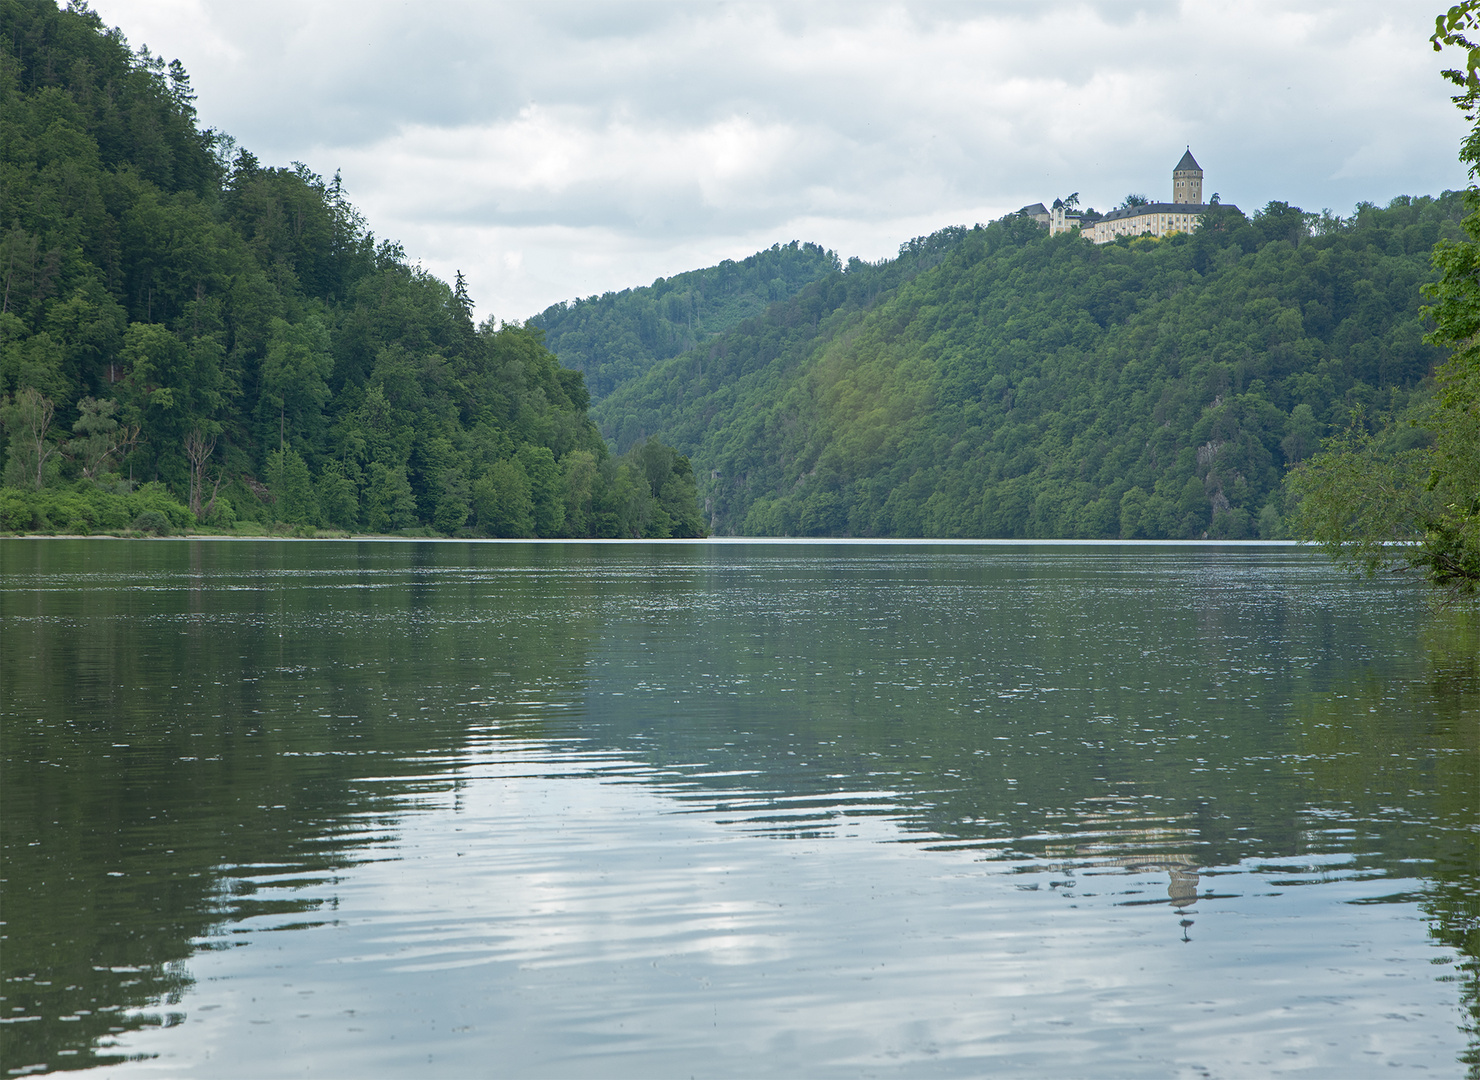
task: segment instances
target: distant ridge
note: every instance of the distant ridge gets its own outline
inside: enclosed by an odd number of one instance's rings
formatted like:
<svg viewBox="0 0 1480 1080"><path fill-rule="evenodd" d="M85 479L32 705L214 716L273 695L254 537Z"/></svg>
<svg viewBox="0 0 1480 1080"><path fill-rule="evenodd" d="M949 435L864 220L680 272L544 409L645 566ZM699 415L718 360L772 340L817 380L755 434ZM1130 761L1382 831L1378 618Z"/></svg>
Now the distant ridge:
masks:
<svg viewBox="0 0 1480 1080"><path fill-rule="evenodd" d="M790 297L806 285L841 268L837 255L814 243L778 244L738 261L725 260L715 266L679 273L643 286L553 305L528 321L545 332L545 344L566 365L583 372L593 400L603 398L620 384L644 374L657 363L677 355L728 330L744 320L761 314L770 304Z"/></svg>

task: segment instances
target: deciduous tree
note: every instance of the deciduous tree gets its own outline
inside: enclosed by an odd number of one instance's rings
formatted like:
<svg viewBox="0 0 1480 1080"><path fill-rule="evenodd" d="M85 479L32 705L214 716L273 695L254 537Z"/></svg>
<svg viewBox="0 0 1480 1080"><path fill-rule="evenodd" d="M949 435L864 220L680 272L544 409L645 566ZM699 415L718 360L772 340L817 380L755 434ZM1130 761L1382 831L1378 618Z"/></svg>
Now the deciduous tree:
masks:
<svg viewBox="0 0 1480 1080"><path fill-rule="evenodd" d="M1468 166L1471 183L1464 196L1470 213L1462 223L1467 239L1438 241L1432 252L1440 280L1424 290L1432 302L1423 312L1435 322L1427 341L1450 348L1450 356L1437 372L1438 392L1374 432L1358 422L1293 475L1292 487L1302 500L1295 527L1302 537L1319 544L1339 560L1370 573L1389 565L1407 565L1423 571L1433 584L1456 594L1474 594L1480 585L1480 189L1475 182L1480 166L1480 46L1470 38L1480 29L1480 0L1465 0L1437 18L1432 42L1437 52L1449 46L1465 49L1465 67L1444 72L1460 91L1452 98L1473 124L1458 155ZM1415 428L1432 434L1427 446L1402 446L1404 432Z"/></svg>

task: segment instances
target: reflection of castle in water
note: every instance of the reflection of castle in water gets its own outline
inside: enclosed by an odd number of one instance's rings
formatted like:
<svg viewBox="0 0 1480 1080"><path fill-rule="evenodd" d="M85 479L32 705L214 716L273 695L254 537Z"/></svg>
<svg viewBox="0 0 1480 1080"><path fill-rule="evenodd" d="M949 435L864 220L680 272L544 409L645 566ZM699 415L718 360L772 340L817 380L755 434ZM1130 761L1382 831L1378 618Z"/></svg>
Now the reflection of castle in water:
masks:
<svg viewBox="0 0 1480 1080"><path fill-rule="evenodd" d="M1161 854L1152 856L1121 856L1099 859L1083 864L1086 868L1094 866L1117 866L1125 868L1133 873L1164 871L1169 873L1168 895L1171 905L1180 908L1189 907L1198 900L1199 864L1191 856L1181 855Z"/></svg>
<svg viewBox="0 0 1480 1080"><path fill-rule="evenodd" d="M1114 838L1100 842L1077 845L1061 854L1066 857L1061 870L1072 873L1091 872L1098 868L1112 868L1132 874L1168 873L1167 900L1153 899L1122 902L1128 904L1170 904L1179 916L1184 941L1191 940L1187 930L1193 925L1194 906L1199 898L1200 863L1191 856L1174 850L1196 842L1194 831L1177 827L1165 818L1124 816L1111 813L1087 815L1080 821L1084 826L1100 826ZM1110 801L1125 804L1131 800L1114 797Z"/></svg>
<svg viewBox="0 0 1480 1080"><path fill-rule="evenodd" d="M1195 913L1194 906L1198 899L1199 865L1192 857L1184 855L1161 854L1148 857L1122 856L1097 860L1084 866L1111 865L1124 867L1134 873L1165 871L1170 875L1167 890L1170 903L1181 917L1179 924L1183 931L1183 942L1190 941L1189 930L1194 921L1187 916Z"/></svg>

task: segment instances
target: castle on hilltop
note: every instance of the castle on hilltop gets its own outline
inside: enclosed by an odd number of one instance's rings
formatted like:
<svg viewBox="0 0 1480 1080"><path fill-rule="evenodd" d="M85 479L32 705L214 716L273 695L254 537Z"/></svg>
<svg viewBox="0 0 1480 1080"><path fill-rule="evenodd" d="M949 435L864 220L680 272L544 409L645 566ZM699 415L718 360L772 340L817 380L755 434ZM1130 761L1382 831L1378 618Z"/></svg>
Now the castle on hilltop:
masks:
<svg viewBox="0 0 1480 1080"><path fill-rule="evenodd" d="M1051 235L1077 228L1084 237L1097 244L1109 243L1121 236L1132 237L1146 235L1161 237L1177 232L1193 233L1198 226L1201 215L1219 203L1203 203L1203 171L1191 153L1189 147L1172 171L1172 201L1125 206L1102 215L1079 214L1056 198L1052 209L1039 203L1024 207L1020 212L1047 227Z"/></svg>

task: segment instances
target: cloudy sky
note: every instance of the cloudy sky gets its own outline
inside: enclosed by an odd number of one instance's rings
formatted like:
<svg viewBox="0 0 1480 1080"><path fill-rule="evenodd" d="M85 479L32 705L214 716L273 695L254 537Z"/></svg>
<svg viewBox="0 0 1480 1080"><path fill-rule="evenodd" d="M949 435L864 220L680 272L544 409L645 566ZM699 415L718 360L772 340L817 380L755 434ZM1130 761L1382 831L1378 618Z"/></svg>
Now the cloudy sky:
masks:
<svg viewBox="0 0 1480 1080"><path fill-rule="evenodd" d="M269 165L299 160L328 177L337 169L378 236L401 240L409 256L444 278L463 270L481 314L520 320L559 300L627 287L797 238L868 259L894 254L902 241L949 224L985 222L1028 203L1080 191L1083 204L1107 210L1131 191L1169 199L1170 170L1188 144L1206 172L1206 189L1251 212L1272 199L1348 214L1355 204L1464 186L1455 153L1464 125L1437 73L1446 64L1426 42L1439 1L1155 3L519 3L368 0L93 0L104 21L191 71L203 124L225 130Z"/></svg>

